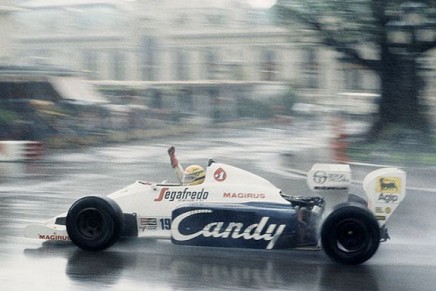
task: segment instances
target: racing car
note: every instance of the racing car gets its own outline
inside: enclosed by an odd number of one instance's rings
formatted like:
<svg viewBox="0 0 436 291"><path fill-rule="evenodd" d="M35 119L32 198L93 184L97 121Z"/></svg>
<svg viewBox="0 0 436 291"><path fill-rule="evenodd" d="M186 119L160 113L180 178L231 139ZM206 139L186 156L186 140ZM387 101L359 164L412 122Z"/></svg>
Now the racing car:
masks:
<svg viewBox="0 0 436 291"><path fill-rule="evenodd" d="M54 217L43 223L28 225L25 230L26 237L48 240L60 240L71 241L79 248L90 251L99 251L110 247L122 237L138 237L162 239L170 239L174 244L197 246L266 249L322 249L334 261L344 264L360 264L368 260L376 253L380 242L389 239L385 223L406 195L406 173L399 168L382 168L369 173L363 181L365 196L350 202L351 171L348 164L315 164L307 174L307 182L311 194L307 196L286 194L267 180L255 174L233 166L209 160L204 182L198 185L188 186L176 183L156 183L139 180L124 188L106 196L86 196L73 203L67 212Z"/></svg>

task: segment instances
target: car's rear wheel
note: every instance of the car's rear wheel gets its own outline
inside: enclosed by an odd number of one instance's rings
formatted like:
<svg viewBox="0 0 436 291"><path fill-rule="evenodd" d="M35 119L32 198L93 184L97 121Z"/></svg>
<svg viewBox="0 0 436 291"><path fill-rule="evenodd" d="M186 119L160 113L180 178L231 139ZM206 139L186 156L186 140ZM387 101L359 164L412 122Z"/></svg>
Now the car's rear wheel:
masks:
<svg viewBox="0 0 436 291"><path fill-rule="evenodd" d="M123 214L118 204L109 198L105 197L89 196L77 200L69 209L66 219L66 226L69 237L75 245L85 250L97 251L105 249L111 246L119 239L122 232L123 224Z"/></svg>
<svg viewBox="0 0 436 291"><path fill-rule="evenodd" d="M337 262L345 264L360 264L371 258L377 250L380 242L380 231L378 223L373 214L367 208L360 204L348 202L338 205L326 219L323 224L321 231L321 240L324 251L330 258Z"/></svg>
<svg viewBox="0 0 436 291"><path fill-rule="evenodd" d="M368 203L364 198L356 194L351 194L351 192L348 196L348 202L354 203L358 203L363 205L363 206L367 207Z"/></svg>

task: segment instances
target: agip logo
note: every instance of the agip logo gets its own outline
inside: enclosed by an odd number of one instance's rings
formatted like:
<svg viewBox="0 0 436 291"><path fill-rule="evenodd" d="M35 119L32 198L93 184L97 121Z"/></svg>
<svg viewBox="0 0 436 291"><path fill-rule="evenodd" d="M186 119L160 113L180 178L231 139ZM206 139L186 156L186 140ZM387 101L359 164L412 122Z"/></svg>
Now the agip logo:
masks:
<svg viewBox="0 0 436 291"><path fill-rule="evenodd" d="M379 177L377 180L376 187L376 191L380 193L384 193L399 194L401 191L401 178L399 177Z"/></svg>
<svg viewBox="0 0 436 291"><path fill-rule="evenodd" d="M376 191L380 194L378 198L378 201L388 203L398 203L399 195L400 193L401 195L401 185L402 181L400 177L379 177L376 182Z"/></svg>

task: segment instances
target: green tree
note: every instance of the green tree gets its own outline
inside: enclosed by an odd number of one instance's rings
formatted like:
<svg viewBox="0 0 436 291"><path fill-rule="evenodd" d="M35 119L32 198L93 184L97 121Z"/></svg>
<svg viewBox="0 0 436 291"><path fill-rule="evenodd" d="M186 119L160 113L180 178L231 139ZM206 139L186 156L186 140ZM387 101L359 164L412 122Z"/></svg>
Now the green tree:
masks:
<svg viewBox="0 0 436 291"><path fill-rule="evenodd" d="M429 131L429 119L425 112L421 93L425 83L421 74L420 59L436 47L436 0L420 0L412 2L397 0L279 0L273 9L280 24L287 26L291 30L307 34L321 45L327 46L340 53L344 61L359 65L375 72L379 77L381 89L377 118L374 122L370 136L377 137L392 125L417 129L424 133ZM395 32L407 33L408 39L394 39L400 35ZM372 57L368 57L367 50L372 52Z"/></svg>

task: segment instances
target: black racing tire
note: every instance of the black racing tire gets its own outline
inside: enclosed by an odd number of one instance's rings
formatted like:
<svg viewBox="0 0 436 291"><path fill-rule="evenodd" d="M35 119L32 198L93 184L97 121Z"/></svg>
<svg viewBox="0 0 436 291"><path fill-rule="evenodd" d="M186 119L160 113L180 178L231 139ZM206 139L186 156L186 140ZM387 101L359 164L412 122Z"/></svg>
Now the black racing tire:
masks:
<svg viewBox="0 0 436 291"><path fill-rule="evenodd" d="M98 251L103 250L111 246L120 238L123 228L123 214L117 203L108 197L93 196L89 196L77 200L69 209L66 219L66 228L71 241L77 246L82 249L90 251Z"/></svg>
<svg viewBox="0 0 436 291"><path fill-rule="evenodd" d="M325 220L321 229L321 242L325 253L333 260L339 263L350 265L355 265L363 263L372 257L376 252L380 243L380 230L378 222L372 213L364 206L359 203L353 203L348 202L337 205Z"/></svg>

